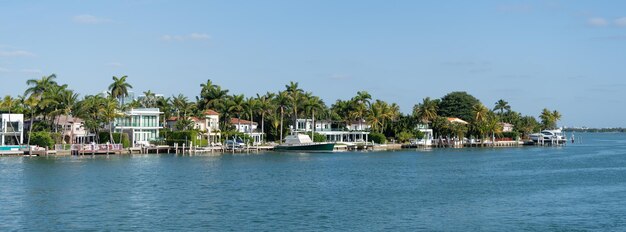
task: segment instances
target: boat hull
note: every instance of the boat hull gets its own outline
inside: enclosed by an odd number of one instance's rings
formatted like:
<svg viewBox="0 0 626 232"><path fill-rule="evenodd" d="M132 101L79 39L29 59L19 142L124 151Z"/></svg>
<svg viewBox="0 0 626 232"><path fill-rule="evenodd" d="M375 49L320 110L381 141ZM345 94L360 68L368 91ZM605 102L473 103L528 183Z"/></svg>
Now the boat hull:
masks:
<svg viewBox="0 0 626 232"><path fill-rule="evenodd" d="M313 144L291 145L279 145L274 148L275 151L290 151L309 152L330 152L334 151L334 148L335 144L333 143L325 143L323 144Z"/></svg>

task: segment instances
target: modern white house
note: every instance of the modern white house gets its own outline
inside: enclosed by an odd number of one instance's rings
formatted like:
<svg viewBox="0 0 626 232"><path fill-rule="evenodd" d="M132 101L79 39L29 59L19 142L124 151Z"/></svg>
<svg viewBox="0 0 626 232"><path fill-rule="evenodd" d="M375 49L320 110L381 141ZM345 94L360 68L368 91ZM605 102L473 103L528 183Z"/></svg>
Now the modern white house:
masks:
<svg viewBox="0 0 626 232"><path fill-rule="evenodd" d="M159 122L160 115L163 114L158 108L139 108L135 109L131 109L124 113L123 117L116 118L114 125L114 132L120 133L120 132L128 134L132 144L135 145L147 145L159 138L159 131L162 127Z"/></svg>
<svg viewBox="0 0 626 232"><path fill-rule="evenodd" d="M368 141L371 125L370 125L363 121L359 122L358 121L349 123L345 128L333 128L332 125L333 125L332 121L324 120L315 120L315 133L317 133L326 136L326 140L329 142L364 142ZM304 133L308 133L312 132L313 120L311 119L296 119L296 127L292 129L296 132Z"/></svg>
<svg viewBox="0 0 626 232"><path fill-rule="evenodd" d="M0 146L13 145L19 145L23 144L24 119L23 114L0 114Z"/></svg>
<svg viewBox="0 0 626 232"><path fill-rule="evenodd" d="M263 132L259 132L257 129L258 125L258 123L245 120L237 118L231 118L230 123L235 127L236 131L242 133L246 134L251 137L254 141L253 144L256 145L262 143L262 140Z"/></svg>
<svg viewBox="0 0 626 232"><path fill-rule="evenodd" d="M85 128L84 124L84 120L76 117L65 115L61 115L56 117L56 121L59 127L61 127L61 133L64 143L69 144L82 144L89 143L95 140L95 134L90 132Z"/></svg>

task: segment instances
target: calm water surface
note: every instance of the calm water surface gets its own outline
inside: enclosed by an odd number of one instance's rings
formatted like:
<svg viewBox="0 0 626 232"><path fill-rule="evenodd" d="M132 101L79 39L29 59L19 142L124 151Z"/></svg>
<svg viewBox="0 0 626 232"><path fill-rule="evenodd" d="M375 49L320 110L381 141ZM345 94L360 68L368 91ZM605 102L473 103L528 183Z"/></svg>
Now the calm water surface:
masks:
<svg viewBox="0 0 626 232"><path fill-rule="evenodd" d="M61 157L0 157L0 231L29 230L158 230L305 231L341 230L346 231L413 231L417 230L458 231L566 231L573 230L626 231L626 134L580 134L584 143L558 148L541 148L537 147L485 149L440 149L428 151L418 151L314 154L292 154L270 153L250 155L193 156L157 155Z"/></svg>

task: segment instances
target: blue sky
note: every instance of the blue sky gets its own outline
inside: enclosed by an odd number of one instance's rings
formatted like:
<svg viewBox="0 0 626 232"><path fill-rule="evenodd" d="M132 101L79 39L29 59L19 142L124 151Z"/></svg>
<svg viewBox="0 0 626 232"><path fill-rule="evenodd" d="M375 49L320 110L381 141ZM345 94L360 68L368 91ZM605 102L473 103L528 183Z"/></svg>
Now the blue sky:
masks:
<svg viewBox="0 0 626 232"><path fill-rule="evenodd" d="M427 96L438 98L452 91L468 91L490 107L500 98L507 100L516 111L535 116L545 107L561 111L564 116L560 124L565 126L626 127L626 102L623 92L626 87L626 2L568 1L235 1L171 1L147 0L125 1L0 1L0 95L22 95L26 80L56 73L59 80L83 95L102 91L110 84L112 76L128 75L135 92L151 91L168 95L182 93L193 99L199 92L199 84L209 79L234 93L253 94L281 90L288 81L298 81L301 87L322 97L329 105L337 99L348 99L361 90L368 90L375 98L398 103L404 112L409 112L414 104Z"/></svg>

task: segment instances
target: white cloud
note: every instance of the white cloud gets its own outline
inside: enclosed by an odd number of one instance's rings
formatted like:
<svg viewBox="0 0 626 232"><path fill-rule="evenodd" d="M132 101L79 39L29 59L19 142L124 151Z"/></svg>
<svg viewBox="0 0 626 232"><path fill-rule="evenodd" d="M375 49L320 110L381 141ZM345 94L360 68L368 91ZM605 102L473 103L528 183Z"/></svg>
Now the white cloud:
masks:
<svg viewBox="0 0 626 232"><path fill-rule="evenodd" d="M203 40L208 40L211 38L208 34L204 33L191 33L187 35L165 35L161 36L161 40L166 41L181 41L194 40L198 41Z"/></svg>
<svg viewBox="0 0 626 232"><path fill-rule="evenodd" d="M0 67L0 73L5 72L10 72L10 70L6 68Z"/></svg>
<svg viewBox="0 0 626 232"><path fill-rule="evenodd" d="M36 56L32 53L27 51L21 50L16 50L12 51L0 51L0 57L29 57Z"/></svg>
<svg viewBox="0 0 626 232"><path fill-rule="evenodd" d="M599 17L595 17L593 18L589 18L587 22L589 26L600 27L607 26L609 24L607 20L603 18Z"/></svg>
<svg viewBox="0 0 626 232"><path fill-rule="evenodd" d="M626 27L626 17L623 17L616 19L614 22L616 26L622 27Z"/></svg>
<svg viewBox="0 0 626 232"><path fill-rule="evenodd" d="M42 72L41 70L37 69L23 69L19 71L21 72L31 74L41 74Z"/></svg>
<svg viewBox="0 0 626 232"><path fill-rule="evenodd" d="M108 23L112 22L112 20L104 18L100 18L92 15L86 14L82 14L84 15L78 15L73 17L73 21L76 23L83 24L97 24Z"/></svg>

